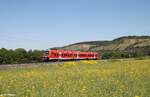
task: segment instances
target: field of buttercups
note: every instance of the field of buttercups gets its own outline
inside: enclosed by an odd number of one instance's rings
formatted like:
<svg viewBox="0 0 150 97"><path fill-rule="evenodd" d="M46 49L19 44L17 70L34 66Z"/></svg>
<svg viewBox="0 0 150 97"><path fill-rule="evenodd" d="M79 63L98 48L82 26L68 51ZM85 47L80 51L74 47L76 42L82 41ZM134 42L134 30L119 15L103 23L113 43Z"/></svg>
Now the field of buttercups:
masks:
<svg viewBox="0 0 150 97"><path fill-rule="evenodd" d="M41 65L37 67L27 68L19 68L4 70L0 70L0 97L150 97L150 59L144 59L142 60L128 60L124 61L120 60L100 61L86 61L70 62L66 62L62 64L54 65Z"/></svg>

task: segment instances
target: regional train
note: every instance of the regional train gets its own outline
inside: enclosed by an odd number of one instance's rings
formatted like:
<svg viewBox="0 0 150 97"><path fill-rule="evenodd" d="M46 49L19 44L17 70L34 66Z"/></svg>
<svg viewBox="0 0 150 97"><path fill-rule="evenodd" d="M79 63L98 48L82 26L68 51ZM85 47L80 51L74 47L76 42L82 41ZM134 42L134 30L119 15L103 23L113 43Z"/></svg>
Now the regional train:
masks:
<svg viewBox="0 0 150 97"><path fill-rule="evenodd" d="M64 50L46 50L48 51L44 51L42 59L44 60L42 61L50 61L65 60L98 60L100 56L97 52L84 52L78 51Z"/></svg>

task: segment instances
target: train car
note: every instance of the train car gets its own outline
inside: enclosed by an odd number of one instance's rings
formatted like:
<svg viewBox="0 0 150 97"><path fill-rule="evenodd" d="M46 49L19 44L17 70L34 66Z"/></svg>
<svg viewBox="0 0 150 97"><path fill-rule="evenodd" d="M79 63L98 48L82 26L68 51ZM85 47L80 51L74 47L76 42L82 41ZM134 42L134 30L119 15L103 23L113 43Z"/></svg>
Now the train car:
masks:
<svg viewBox="0 0 150 97"><path fill-rule="evenodd" d="M95 60L99 59L99 54L96 52L84 52L78 51L64 50L47 50L49 51L45 51L43 54L43 60L46 61L62 60Z"/></svg>

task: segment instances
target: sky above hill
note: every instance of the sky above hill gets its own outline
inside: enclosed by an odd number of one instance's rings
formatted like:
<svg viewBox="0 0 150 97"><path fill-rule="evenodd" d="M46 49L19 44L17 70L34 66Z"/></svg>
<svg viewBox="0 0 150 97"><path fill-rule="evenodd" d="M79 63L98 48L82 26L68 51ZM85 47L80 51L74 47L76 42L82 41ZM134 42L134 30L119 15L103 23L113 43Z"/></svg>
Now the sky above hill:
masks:
<svg viewBox="0 0 150 97"><path fill-rule="evenodd" d="M0 0L0 48L4 47L10 49L20 48L31 49L45 49L53 47L57 47L66 45L78 42L86 41L107 40L111 40L118 37L122 36L135 35L150 35L150 0Z"/></svg>

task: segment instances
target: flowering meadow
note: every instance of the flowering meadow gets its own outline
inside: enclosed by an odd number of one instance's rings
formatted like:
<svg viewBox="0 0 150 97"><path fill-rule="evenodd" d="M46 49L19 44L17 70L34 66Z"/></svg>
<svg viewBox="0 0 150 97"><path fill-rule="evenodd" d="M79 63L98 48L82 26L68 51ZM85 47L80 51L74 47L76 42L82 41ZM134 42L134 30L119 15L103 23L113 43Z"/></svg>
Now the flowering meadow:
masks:
<svg viewBox="0 0 150 97"><path fill-rule="evenodd" d="M0 70L0 97L150 97L150 59L144 59L142 60L121 60L99 61L88 61L66 62L62 63L64 64L50 65L41 65L37 67L25 68L19 68L3 70Z"/></svg>

